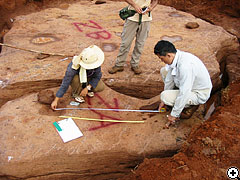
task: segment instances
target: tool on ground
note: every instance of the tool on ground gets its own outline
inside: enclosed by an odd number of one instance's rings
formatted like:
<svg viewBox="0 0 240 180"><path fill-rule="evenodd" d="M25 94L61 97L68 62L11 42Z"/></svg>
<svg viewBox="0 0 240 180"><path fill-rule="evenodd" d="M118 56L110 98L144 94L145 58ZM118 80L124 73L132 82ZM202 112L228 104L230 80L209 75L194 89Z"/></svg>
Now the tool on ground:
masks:
<svg viewBox="0 0 240 180"><path fill-rule="evenodd" d="M120 120L109 120L101 119L87 118L74 117L68 116L58 116L61 118L67 118L78 119L83 120L94 121L98 121L111 122L126 123L144 123L144 121L134 121Z"/></svg>
<svg viewBox="0 0 240 180"><path fill-rule="evenodd" d="M57 122L54 122L53 124L57 129L58 131L62 131L61 127L59 126Z"/></svg>
<svg viewBox="0 0 240 180"><path fill-rule="evenodd" d="M162 108L161 107L160 112L166 112L166 108Z"/></svg>
<svg viewBox="0 0 240 180"><path fill-rule="evenodd" d="M75 106L77 106L81 103L78 102L72 101L71 100L70 105Z"/></svg>
<svg viewBox="0 0 240 180"><path fill-rule="evenodd" d="M127 112L146 112L159 113L159 111L157 110L140 110L124 109L112 109L96 108L58 108L54 110L92 110L107 111L113 111L120 112L118 111Z"/></svg>
<svg viewBox="0 0 240 180"><path fill-rule="evenodd" d="M27 51L36 53L47 54L53 56L60 56L69 57L73 57L73 55L62 54L58 53L51 53L45 52L34 50L23 48L15 46L8 44L6 44L0 43L1 46L4 46L17 49Z"/></svg>
<svg viewBox="0 0 240 180"><path fill-rule="evenodd" d="M60 61L63 61L68 60L68 57L67 57L63 59L58 60Z"/></svg>

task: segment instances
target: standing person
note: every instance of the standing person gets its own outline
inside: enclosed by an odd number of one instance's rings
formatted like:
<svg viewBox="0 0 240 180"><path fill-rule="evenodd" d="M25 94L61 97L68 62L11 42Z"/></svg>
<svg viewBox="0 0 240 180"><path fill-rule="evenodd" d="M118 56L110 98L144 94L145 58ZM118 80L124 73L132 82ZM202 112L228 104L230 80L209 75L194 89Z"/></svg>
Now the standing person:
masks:
<svg viewBox="0 0 240 180"><path fill-rule="evenodd" d="M165 104L173 107L169 116L168 117L168 123L165 125L168 127L175 124L176 120L180 117L181 113L185 107L194 106L205 103L209 99L212 88L212 83L207 69L200 59L194 55L187 52L181 51L176 49L172 43L167 41L161 40L155 45L154 52L166 65L165 67L161 68L161 73L164 84L164 90L160 96L161 101L159 107L159 111Z"/></svg>
<svg viewBox="0 0 240 180"><path fill-rule="evenodd" d="M104 61L104 54L102 50L97 46L96 45L92 45L82 51L79 56L74 56L72 62L70 62L68 66L64 77L61 85L59 89L56 94L56 97L52 103L51 106L52 109L56 109L60 98L64 95L70 84L72 88L72 95L75 99L77 101L81 103L85 102L84 97L88 95L89 97L93 97L94 96L94 92L99 92L103 90L104 88L104 84L100 77L102 77L101 66Z"/></svg>
<svg viewBox="0 0 240 180"><path fill-rule="evenodd" d="M142 71L139 67L139 61L144 45L146 39L148 35L150 28L150 22L152 19L151 11L155 8L158 2L158 0L145 0L125 0L129 5L129 9L135 10L137 13L133 16L126 19L122 33L121 38L122 39L118 55L114 66L107 71L111 74L113 74L119 71L123 71L125 62L133 40L136 36L136 39L135 44L130 63L131 65L131 70L136 74L141 74Z"/></svg>

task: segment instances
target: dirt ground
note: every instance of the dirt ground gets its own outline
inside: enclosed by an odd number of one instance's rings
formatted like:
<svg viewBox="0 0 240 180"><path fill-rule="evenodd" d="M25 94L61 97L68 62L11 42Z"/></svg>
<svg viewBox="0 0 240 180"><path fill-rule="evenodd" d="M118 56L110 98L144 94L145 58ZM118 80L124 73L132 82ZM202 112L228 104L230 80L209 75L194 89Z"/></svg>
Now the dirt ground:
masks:
<svg viewBox="0 0 240 180"><path fill-rule="evenodd" d="M166 158L160 158L146 159L138 167L137 165L128 176L121 178L121 180L161 180L169 179L173 180L204 179L213 180L228 179L226 175L226 170L231 166L237 166L240 170L240 135L239 131L240 123L240 112L239 108L240 104L240 83L236 83L230 85L222 91L221 104L210 119L193 128L191 133L181 149L180 152L172 157ZM186 7L179 8L180 4L172 4L180 9L185 10L210 22L219 25L228 26L228 22L221 21L226 17L230 16L239 22L240 13L240 9L232 3L222 12L223 4L219 5L218 9L214 6L212 1L203 1L195 1L199 3L197 5L195 2L194 9L191 5L191 1L185 1L188 2ZM48 2L39 0L37 1L26 1L25 8L18 8L13 11L9 11L1 9L0 29L1 35L1 42L3 42L4 31L1 30L11 28L11 23L9 19L15 16L29 13L40 10L44 8L50 7L63 5L64 1L58 0ZM170 5L168 1L163 1L166 5ZM70 0L66 2L74 2L74 0ZM238 1L230 1L234 3Z"/></svg>
<svg viewBox="0 0 240 180"><path fill-rule="evenodd" d="M171 6L179 10L185 11L194 15L195 16L205 20L213 24L221 26L230 33L235 35L240 39L240 28L239 30L240 22L239 20L240 16L240 0L213 0L215 1L209 0L194 0L196 1L188 0L160 0L159 4ZM27 14L33 12L39 11L46 8L53 7L67 8L69 3L73 3L80 0L50 0L52 1L46 0L2 0L0 3L0 41L3 41L2 37L4 36L5 32L1 31L4 29L6 30L11 28L11 19L13 20L15 16L20 15ZM95 3L101 3L105 2L105 0L96 0ZM120 0L118 1L124 1Z"/></svg>
<svg viewBox="0 0 240 180"><path fill-rule="evenodd" d="M205 122L194 128L178 154L168 158L163 158L145 159L144 162L134 169L131 174L125 177L121 178L121 180L163 180L167 179L176 180L191 180L189 179L201 180L205 179L212 180L228 179L226 173L227 169L232 166L238 167L240 170L240 136L239 132L240 122L240 112L239 108L240 102L240 82L229 86L223 90L221 100L222 106L219 106L213 116Z"/></svg>

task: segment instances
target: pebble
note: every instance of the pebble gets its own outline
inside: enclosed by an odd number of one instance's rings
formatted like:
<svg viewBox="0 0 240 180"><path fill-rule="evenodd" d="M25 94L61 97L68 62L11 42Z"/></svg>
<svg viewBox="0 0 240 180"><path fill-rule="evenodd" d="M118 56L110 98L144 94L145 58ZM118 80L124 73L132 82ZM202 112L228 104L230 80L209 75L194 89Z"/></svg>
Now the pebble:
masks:
<svg viewBox="0 0 240 180"><path fill-rule="evenodd" d="M185 163L184 161L178 161L178 164L182 166L186 164Z"/></svg>
<svg viewBox="0 0 240 180"><path fill-rule="evenodd" d="M102 4L107 2L104 0L98 0L94 3L97 4Z"/></svg>
<svg viewBox="0 0 240 180"><path fill-rule="evenodd" d="M64 3L62 4L60 4L59 8L61 9L65 9L63 10L68 9L69 5L70 4Z"/></svg>
<svg viewBox="0 0 240 180"><path fill-rule="evenodd" d="M188 22L185 26L186 28L191 29L195 29L199 27L199 24L195 22Z"/></svg>

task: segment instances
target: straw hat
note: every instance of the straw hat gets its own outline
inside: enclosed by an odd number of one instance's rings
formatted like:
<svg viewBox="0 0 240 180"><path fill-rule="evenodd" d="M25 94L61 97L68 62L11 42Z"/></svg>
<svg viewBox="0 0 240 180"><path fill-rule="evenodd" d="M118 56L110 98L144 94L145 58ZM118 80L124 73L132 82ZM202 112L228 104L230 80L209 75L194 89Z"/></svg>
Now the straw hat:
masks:
<svg viewBox="0 0 240 180"><path fill-rule="evenodd" d="M86 69L94 69L100 66L104 61L104 54L102 50L97 46L96 45L92 45L87 48L86 48L81 52L79 56L80 58L80 63L81 67L82 67Z"/></svg>

